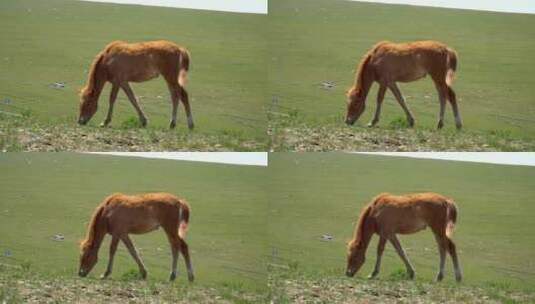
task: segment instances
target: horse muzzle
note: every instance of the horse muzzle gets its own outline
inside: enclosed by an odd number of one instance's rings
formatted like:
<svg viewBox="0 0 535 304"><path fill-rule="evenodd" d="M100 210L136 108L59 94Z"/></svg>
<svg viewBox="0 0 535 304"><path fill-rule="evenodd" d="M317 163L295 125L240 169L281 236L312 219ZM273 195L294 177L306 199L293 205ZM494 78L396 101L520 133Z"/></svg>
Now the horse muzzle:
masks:
<svg viewBox="0 0 535 304"><path fill-rule="evenodd" d="M82 270L81 269L78 273L79 276L82 277L86 277L87 276L87 272L86 272Z"/></svg>

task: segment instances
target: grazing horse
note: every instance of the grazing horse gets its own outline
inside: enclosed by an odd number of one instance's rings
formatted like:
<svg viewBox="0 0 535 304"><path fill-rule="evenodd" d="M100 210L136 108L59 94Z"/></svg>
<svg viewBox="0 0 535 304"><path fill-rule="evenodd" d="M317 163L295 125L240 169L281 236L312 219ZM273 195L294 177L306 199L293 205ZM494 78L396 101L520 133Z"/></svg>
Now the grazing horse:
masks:
<svg viewBox="0 0 535 304"><path fill-rule="evenodd" d="M186 201L167 193L149 193L141 195L132 196L121 194L114 194L108 197L96 208L89 225L87 235L80 245L81 250L79 274L83 278L90 272L97 262L99 249L106 234L110 234L112 238L110 246L108 266L101 278L106 278L112 273L113 261L119 240L123 242L138 265L142 278L146 279L147 271L128 234L143 234L156 230L161 226L164 230L171 246L172 256L172 264L170 278L171 282L176 278L178 254L179 250L184 257L189 281L193 281L194 277L190 259L188 247L184 239L188 228L190 210Z"/></svg>
<svg viewBox="0 0 535 304"><path fill-rule="evenodd" d="M347 92L348 102L346 120L347 125L353 125L364 111L366 99L373 82L378 82L380 86L378 92L375 116L368 126L373 127L379 122L381 109L386 90L389 88L406 114L409 126L413 128L415 120L404 99L398 87L396 82L411 82L422 78L429 74L433 81L438 92L440 104L440 110L437 128L441 129L443 125L446 103L448 99L452 107L457 129L462 129L462 123L456 99L456 95L451 87L457 67L457 55L455 51L442 43L434 41L419 41L415 42L398 44L389 42L381 42L375 45L362 59L357 70L354 84Z"/></svg>
<svg viewBox="0 0 535 304"><path fill-rule="evenodd" d="M373 199L362 211L353 238L348 245L347 266L346 275L352 277L363 265L367 248L374 233L378 234L380 238L377 249L377 258L374 270L368 278L374 278L379 274L382 254L387 240L389 240L394 247L406 266L409 277L414 278L415 272L404 251L401 246L396 234L412 234L429 227L434 234L438 246L440 257L439 270L435 280L439 281L443 279L446 251L451 255L455 271L455 276L458 283L463 279L456 251L456 247L451 238L457 216L457 208L452 200L436 193L420 193L400 196L381 194Z"/></svg>
<svg viewBox="0 0 535 304"><path fill-rule="evenodd" d="M194 125L187 92L184 87L187 81L187 74L189 70L190 58L189 52L184 48L168 41L154 41L131 44L123 41L114 41L107 45L96 57L91 66L87 84L82 90L78 123L84 125L90 120L97 110L99 96L106 82L110 82L112 86L109 102L109 107L107 115L101 126L106 126L111 122L114 105L120 88L124 91L138 114L142 126L146 126L147 119L136 98L128 82L144 82L157 77L161 74L166 82L171 95L172 105L172 113L170 128L175 128L179 101L181 100L185 108L189 130L193 129Z"/></svg>

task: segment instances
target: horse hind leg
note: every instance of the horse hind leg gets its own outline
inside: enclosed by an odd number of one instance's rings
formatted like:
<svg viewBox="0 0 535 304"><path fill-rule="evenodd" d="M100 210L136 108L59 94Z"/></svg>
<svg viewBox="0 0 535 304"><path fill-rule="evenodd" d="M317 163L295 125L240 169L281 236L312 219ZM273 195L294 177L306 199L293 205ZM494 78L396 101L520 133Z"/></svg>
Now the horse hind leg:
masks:
<svg viewBox="0 0 535 304"><path fill-rule="evenodd" d="M448 99L450 102L454 116L456 125L456 127L458 130L462 129L462 121L458 107L456 96L456 95L451 86L447 85L447 93Z"/></svg>
<svg viewBox="0 0 535 304"><path fill-rule="evenodd" d="M164 229L168 238L169 243L171 248L172 255L172 259L171 270L169 280L173 282L176 278L178 270L178 266L177 266L179 250L180 246L180 242L178 234L178 227L175 225L166 225L168 226L164 226Z"/></svg>
<svg viewBox="0 0 535 304"><path fill-rule="evenodd" d="M446 253L447 243L445 234L434 230L436 242L438 247L440 260L439 265L439 269L436 277L436 281L439 282L443 280L444 274L445 263Z"/></svg>
<svg viewBox="0 0 535 304"><path fill-rule="evenodd" d="M185 111L187 116L187 120L188 128L191 130L195 129L194 128L194 124L190 106L188 94L184 87L180 86L179 85L180 90L179 91L180 99L184 105Z"/></svg>
<svg viewBox="0 0 535 304"><path fill-rule="evenodd" d="M195 281L194 280L194 275L192 266L190 258L188 246L184 240L179 237L180 251L184 257L186 268L187 266L188 276L188 280L191 282Z"/></svg>
<svg viewBox="0 0 535 304"><path fill-rule="evenodd" d="M439 113L438 121L437 125L437 129L442 129L444 125L444 120L446 104L447 89L445 88L443 84L436 84L437 90L439 97L440 108Z"/></svg>
<svg viewBox="0 0 535 304"><path fill-rule="evenodd" d="M446 236L447 249L452 259L453 264L455 273L455 277L457 282L461 282L462 280L462 272L458 258L456 250L456 246L450 238Z"/></svg>
<svg viewBox="0 0 535 304"><path fill-rule="evenodd" d="M170 93L172 104L172 111L170 125L169 124L170 129L174 129L176 126L177 116L179 101L179 89L178 84L172 82L168 82L168 86Z"/></svg>

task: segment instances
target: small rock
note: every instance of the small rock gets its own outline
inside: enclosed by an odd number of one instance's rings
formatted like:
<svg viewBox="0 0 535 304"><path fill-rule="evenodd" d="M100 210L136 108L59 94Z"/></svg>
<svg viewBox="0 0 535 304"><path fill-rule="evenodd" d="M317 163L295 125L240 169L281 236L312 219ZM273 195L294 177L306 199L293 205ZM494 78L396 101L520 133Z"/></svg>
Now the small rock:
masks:
<svg viewBox="0 0 535 304"><path fill-rule="evenodd" d="M322 234L322 241L331 241L335 238L333 236L328 234L324 234L323 236Z"/></svg>
<svg viewBox="0 0 535 304"><path fill-rule="evenodd" d="M60 234L57 234L53 236L53 240L56 241L64 241L65 238L64 235Z"/></svg>

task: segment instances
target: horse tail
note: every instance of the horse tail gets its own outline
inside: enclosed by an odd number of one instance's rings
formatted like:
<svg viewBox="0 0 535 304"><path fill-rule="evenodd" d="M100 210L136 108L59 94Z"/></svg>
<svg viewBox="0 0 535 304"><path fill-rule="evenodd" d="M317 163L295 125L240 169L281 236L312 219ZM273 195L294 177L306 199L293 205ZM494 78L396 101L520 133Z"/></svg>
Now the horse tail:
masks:
<svg viewBox="0 0 535 304"><path fill-rule="evenodd" d="M446 215L447 219L446 232L447 237L451 237L453 233L457 219L457 213L458 215L457 209L455 204L452 200L448 200L446 206L447 210Z"/></svg>
<svg viewBox="0 0 535 304"><path fill-rule="evenodd" d="M183 87L187 84L188 78L187 78L190 65L190 56L189 52L185 49L181 49L180 51L179 68L179 73L178 80L179 84Z"/></svg>
<svg viewBox="0 0 535 304"><path fill-rule="evenodd" d="M455 73L457 69L458 60L457 55L457 53L452 49L448 48L447 51L447 65L446 82L448 86L452 85L455 78Z"/></svg>
<svg viewBox="0 0 535 304"><path fill-rule="evenodd" d="M189 205L184 201L182 199L179 203L179 228L178 233L180 237L180 238L185 239L188 228L190 211Z"/></svg>
<svg viewBox="0 0 535 304"><path fill-rule="evenodd" d="M98 89L99 85L97 82L102 82L103 74L103 67L102 67L104 56L104 52L100 52L95 58L91 65L90 70L88 76L88 80L87 84L83 90L82 88L82 93L91 95L95 94Z"/></svg>

